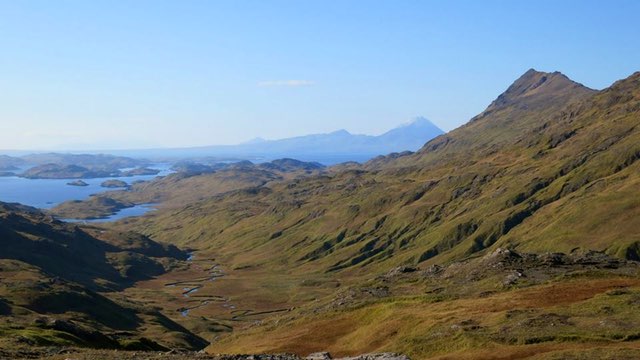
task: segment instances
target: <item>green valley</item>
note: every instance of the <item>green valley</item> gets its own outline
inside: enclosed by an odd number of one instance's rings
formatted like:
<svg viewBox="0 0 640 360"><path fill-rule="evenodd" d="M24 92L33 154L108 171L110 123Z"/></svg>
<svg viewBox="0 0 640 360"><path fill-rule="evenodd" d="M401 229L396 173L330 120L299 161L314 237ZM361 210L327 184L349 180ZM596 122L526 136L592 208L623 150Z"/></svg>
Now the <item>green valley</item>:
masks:
<svg viewBox="0 0 640 360"><path fill-rule="evenodd" d="M51 346L138 350L203 349L210 354L294 354L298 357L325 350L338 357L372 353L402 353L414 359L482 359L635 358L639 356L640 246L640 72L597 92L560 74L532 70L527 71L481 113L466 124L426 143L419 151L383 155L362 164L346 163L329 167L288 159L256 164L242 162L214 168L184 163L175 174L57 206L46 214L31 208L3 205L0 220L2 248L0 303L2 341L10 347ZM90 218L108 215L121 207L154 203L158 210L139 217L97 225L76 225L59 222L53 217Z"/></svg>

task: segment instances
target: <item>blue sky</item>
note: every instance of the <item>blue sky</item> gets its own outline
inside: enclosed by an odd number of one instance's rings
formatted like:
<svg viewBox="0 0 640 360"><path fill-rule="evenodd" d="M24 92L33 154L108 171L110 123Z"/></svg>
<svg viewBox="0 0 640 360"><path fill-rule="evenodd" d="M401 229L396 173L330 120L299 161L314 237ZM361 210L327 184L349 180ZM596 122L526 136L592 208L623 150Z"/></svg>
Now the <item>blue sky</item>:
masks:
<svg viewBox="0 0 640 360"><path fill-rule="evenodd" d="M421 114L446 130L454 129L485 108L492 99L529 68L545 71L560 71L587 86L600 89L640 69L639 1L355 1L351 0L253 1L158 1L48 1L0 0L0 149L80 148L85 149L165 147L239 143L255 137L276 138L345 129L355 133L378 134Z"/></svg>

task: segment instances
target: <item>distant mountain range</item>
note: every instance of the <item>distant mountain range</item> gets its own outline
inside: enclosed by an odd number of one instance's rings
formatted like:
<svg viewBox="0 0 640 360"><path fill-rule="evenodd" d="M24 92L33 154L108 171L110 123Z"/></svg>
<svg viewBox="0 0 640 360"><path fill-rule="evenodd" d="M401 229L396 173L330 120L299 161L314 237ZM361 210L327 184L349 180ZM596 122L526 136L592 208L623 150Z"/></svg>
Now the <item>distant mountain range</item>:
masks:
<svg viewBox="0 0 640 360"><path fill-rule="evenodd" d="M308 353L323 349L334 352L402 351L412 358L486 358L491 351L515 358L543 352L546 358L637 358L640 292L640 71L598 92L560 74L528 70L482 112L466 124L432 140L413 153L395 153L360 164L343 164L332 167L289 159L253 164L247 161L215 166L186 161L175 165L176 174L133 185L128 190L103 193L88 200L68 202L45 213L21 205L0 204L0 358L24 358L22 349L60 349L71 347L136 350L202 349L212 338L206 353ZM259 141L228 148L268 151L290 151L311 148L327 152L362 149L379 137L407 145L403 132L418 132L420 120L376 138L342 132L275 141ZM157 211L108 226L65 224L54 217L91 218L127 205L157 203ZM122 359L124 350L110 355L81 357ZM4 157L8 167L15 160Z"/></svg>
<svg viewBox="0 0 640 360"><path fill-rule="evenodd" d="M152 158L162 157L173 158L208 157L259 160L271 160L281 158L293 158L305 161L317 161L327 165L348 161L366 161L376 156L394 152L415 151L421 148L425 143L444 132L424 117L417 117L412 121L378 136L353 134L344 129L324 134L317 134L274 140L267 140L259 138L237 145L221 145L187 148L116 151L110 152L128 156Z"/></svg>
<svg viewBox="0 0 640 360"><path fill-rule="evenodd" d="M23 165L28 163L41 164L48 163L82 165L85 161L94 159L96 154L111 154L120 156L105 155L105 161L110 157L117 160L124 159L136 161L125 157L142 158L158 161L171 161L189 159L206 159L210 162L229 160L250 160L260 162L283 158L291 158L307 161L315 161L327 165L351 161L364 162L380 155L386 155L393 152L418 151L427 141L445 133L425 117L417 117L411 121L377 136L357 134L353 134L344 129L324 134L315 134L275 140L268 140L257 138L241 144L233 145L218 145L183 148L168 148L125 150L82 151L82 155L77 151L58 153L39 153L32 154L27 151L3 151L14 156L21 156L21 159L0 154L0 170L15 169L15 165Z"/></svg>
<svg viewBox="0 0 640 360"><path fill-rule="evenodd" d="M325 155L352 154L373 156L395 152L418 150L429 140L444 132L424 117L419 117L410 122L377 136L352 134L344 129L325 134L315 134L276 140L256 139L243 144L232 146L212 146L207 148L215 152L225 153L264 154L270 154L283 155L278 157L298 155L313 155L320 154Z"/></svg>

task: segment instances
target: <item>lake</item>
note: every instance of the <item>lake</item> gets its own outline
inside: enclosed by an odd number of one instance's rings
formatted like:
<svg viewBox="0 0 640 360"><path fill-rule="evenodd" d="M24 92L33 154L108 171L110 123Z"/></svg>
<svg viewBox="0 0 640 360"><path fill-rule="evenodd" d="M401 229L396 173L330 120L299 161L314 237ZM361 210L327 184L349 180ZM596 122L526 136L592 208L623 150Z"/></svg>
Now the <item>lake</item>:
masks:
<svg viewBox="0 0 640 360"><path fill-rule="evenodd" d="M160 176L164 176L173 172L170 169L171 164L153 164L150 168L161 170L158 175L144 175L125 177L111 177L105 178L83 179L89 186L73 186L66 184L73 180L65 179L28 179L15 176L7 177L0 177L0 201L11 203L18 203L43 209L49 209L65 201L72 200L83 200L94 194L111 190L119 190L101 187L100 184L106 180L114 179L118 179L130 184L136 181L148 181ZM152 208L148 205L140 205L132 208L124 209L107 220L111 221L128 216L139 216Z"/></svg>
<svg viewBox="0 0 640 360"><path fill-rule="evenodd" d="M87 220L81 219L59 219L67 222L82 223L101 223L115 221L129 217L141 216L150 211L155 210L154 205L156 204L141 204L131 207L122 209L116 213L107 217L96 219Z"/></svg>

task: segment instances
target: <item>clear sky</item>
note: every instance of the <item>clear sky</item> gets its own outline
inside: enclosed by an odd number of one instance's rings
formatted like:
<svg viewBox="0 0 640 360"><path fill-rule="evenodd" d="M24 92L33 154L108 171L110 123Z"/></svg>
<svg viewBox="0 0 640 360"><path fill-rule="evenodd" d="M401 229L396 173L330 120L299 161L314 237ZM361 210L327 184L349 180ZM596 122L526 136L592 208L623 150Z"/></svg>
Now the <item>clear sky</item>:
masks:
<svg viewBox="0 0 640 360"><path fill-rule="evenodd" d="M241 143L254 137L277 138L343 129L356 133L378 134L421 114L445 130L454 129L485 108L492 99L529 68L545 71L557 70L590 87L600 89L640 69L640 1L408 1L302 0L288 1L90 0L66 1L0 0L0 149L133 148Z"/></svg>

